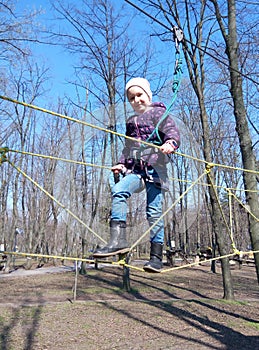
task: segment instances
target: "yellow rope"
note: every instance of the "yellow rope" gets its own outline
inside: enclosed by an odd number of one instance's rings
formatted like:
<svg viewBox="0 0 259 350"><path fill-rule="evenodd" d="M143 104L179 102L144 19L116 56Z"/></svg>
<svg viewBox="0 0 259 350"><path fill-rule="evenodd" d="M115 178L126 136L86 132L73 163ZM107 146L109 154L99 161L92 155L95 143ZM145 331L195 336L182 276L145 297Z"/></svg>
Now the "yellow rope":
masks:
<svg viewBox="0 0 259 350"><path fill-rule="evenodd" d="M95 232L79 218L70 210L67 208L53 196L41 186L36 182L29 176L19 168L13 163L9 160L7 158L8 163L14 167L17 171L30 181L43 192L50 198L58 205L62 208L68 213L81 224L86 228L93 234L97 237L104 243L106 244L107 242L99 235Z"/></svg>
<svg viewBox="0 0 259 350"><path fill-rule="evenodd" d="M29 155L47 159L59 160L60 161L76 164L81 165L92 167L101 168L109 170L111 170L111 167L89 163L88 163L81 161L77 161L69 159L58 157L53 156L34 153L26 151L21 151L17 150L9 149L6 147L4 151L4 153L11 152L25 155ZM220 188L226 190L238 191L247 192L251 192L255 193L259 192L259 190L252 190L254 191L244 189L236 188L226 188L225 186L221 186L213 184L215 188ZM169 180L181 182L188 183L192 184L193 182L194 181L179 179L180 178L169 177ZM199 182L198 185L206 186L207 187L211 186L211 184ZM0 151L1 153L1 148Z"/></svg>
<svg viewBox="0 0 259 350"><path fill-rule="evenodd" d="M229 214L230 230L230 236L233 249L235 250L236 248L235 244L233 244L234 240L233 233L233 225L232 208L232 194L230 190L228 190L228 194L229 210Z"/></svg>
<svg viewBox="0 0 259 350"><path fill-rule="evenodd" d="M215 197L217 201L218 206L222 217L228 233L231 241L231 246L232 244L233 251L237 251L237 249L234 242L231 232L231 230L227 222L224 212L223 212L221 204L217 193L211 178L209 168L208 170L208 177L214 193Z"/></svg>
<svg viewBox="0 0 259 350"><path fill-rule="evenodd" d="M163 273L170 272L170 271L182 269L182 268L195 266L201 264L201 263L210 262L222 259L231 257L240 254L240 252L237 253L235 252L228 254L221 256L220 256L213 258L204 260L199 262L195 262L188 264L180 266L174 267L168 269L164 269L160 272ZM243 252L243 254L247 254L252 252L250 251L246 252ZM255 255L255 253L259 253L259 249L258 251L252 251Z"/></svg>
<svg viewBox="0 0 259 350"><path fill-rule="evenodd" d="M250 210L247 205L245 205L237 198L235 194L232 193L233 196L237 201L250 215L257 221L259 221L259 217L258 219Z"/></svg>
<svg viewBox="0 0 259 350"><path fill-rule="evenodd" d="M45 258L50 259L74 261L81 261L85 262L92 263L95 261L91 259L89 259L74 257L63 256L55 255L41 254L33 253L15 252L3 251L2 254L7 255L13 255L26 257L39 258Z"/></svg>
<svg viewBox="0 0 259 350"><path fill-rule="evenodd" d="M82 165L86 166L93 167L101 168L111 170L111 167L99 165L94 164L90 163L83 162L81 161L77 161L69 159L63 158L47 155L39 154L30 152L14 150L10 149L9 152L12 152L27 155L36 156L42 158L48 159L57 160L65 162L73 163L75 164Z"/></svg>
<svg viewBox="0 0 259 350"><path fill-rule="evenodd" d="M124 134L116 132L112 130L101 127L75 118L70 117L60 113L56 112L40 107L20 101L11 98L6 96L0 95L0 99L1 99L20 105L55 116L71 121L76 122L82 125L86 126L105 132L125 138L133 141L137 141L134 137L130 137ZM175 152L175 154L209 165L235 170L257 174L259 174L259 171L257 171L226 165L214 163L208 163L207 161L199 159L199 158L178 152ZM142 140L138 140L139 143L155 148L160 148L160 146L155 145L152 143L147 142Z"/></svg>
<svg viewBox="0 0 259 350"><path fill-rule="evenodd" d="M214 187L220 189L235 191L244 192L258 193L259 191L259 190L250 190L238 188L234 188L223 186L218 185L214 184ZM173 177L169 177L170 180L175 181L186 183L193 183L193 181L191 180L181 179ZM207 187L209 187L212 185L208 183L206 183L200 182L196 184Z"/></svg>
<svg viewBox="0 0 259 350"><path fill-rule="evenodd" d="M3 155L3 161L6 161L6 154L7 152L11 152L20 154L27 155L35 156L47 159L59 160L65 162L81 165L92 167L101 168L109 170L111 170L111 167L89 163L63 158L53 156L34 153L26 151L21 151L17 150L9 149L6 147L4 148L0 148L0 153L4 154ZM213 184L215 188L217 188L226 190L247 192L255 193L259 192L259 190L251 190L236 188L226 188L225 186L221 186ZM187 183L193 184L193 181L180 179L179 178L169 177L169 180ZM198 183L194 182L197 184L203 186L210 187L211 185L212 184L199 182ZM1 164L1 158L0 160L0 166Z"/></svg>
<svg viewBox="0 0 259 350"><path fill-rule="evenodd" d="M26 151L21 151L17 150L9 149L6 147L2 149L5 151L2 151L3 155L5 161L6 156L5 153L10 152L26 155L36 156L41 158L57 160L70 163L87 166L92 167L101 168L109 170L111 170L111 167L89 163L58 157L53 156L34 153ZM230 190L235 191L250 192L255 193L259 192L259 190L250 190L238 188L226 188L225 186L221 186L217 185L214 184L214 187L223 189L227 191ZM192 184L193 182L194 181L179 179L180 178L169 177L169 180ZM212 184L199 182L198 185L209 187L212 186L210 185ZM0 152L1 154L1 149L0 147Z"/></svg>
<svg viewBox="0 0 259 350"><path fill-rule="evenodd" d="M203 160L193 156L182 153L178 152L180 151L174 153L183 157L198 161L206 164L210 166L221 168L226 168L226 169L239 171L246 172L250 173L257 174L259 175L259 171L257 171L249 169L245 169L237 167L233 167L233 166L216 163L206 162L208 161Z"/></svg>
<svg viewBox="0 0 259 350"><path fill-rule="evenodd" d="M1 99L26 107L48 114L55 116L74 122L78 123L82 125L90 127L97 130L105 132L125 138L136 142L136 138L127 136L125 134L119 133L109 129L92 124L82 120L67 116L63 114L39 107L35 105L30 104L13 99L12 98L0 95L0 99ZM160 147L151 143L142 140L138 140L138 142L153 148L160 148Z"/></svg>
<svg viewBox="0 0 259 350"><path fill-rule="evenodd" d="M231 243L234 253L234 254L238 254L239 252L236 247L234 242L233 235L227 223L223 212L215 189L213 185L212 180L210 176L210 171L214 164L207 164L205 171L196 181L192 183L186 191L182 193L182 195L162 214L160 218L158 218L140 238L129 248L131 252L142 240L163 217L166 216L169 211L190 191L193 186L197 184L204 175L208 174L213 189L216 196L219 207L224 221L228 231L230 235ZM61 203L41 186L19 168L12 163L11 161L6 158L5 161L7 161L20 173L29 180L37 187L42 191L73 217L93 234L106 244L107 242L99 235L95 232L79 218L72 212Z"/></svg>
<svg viewBox="0 0 259 350"><path fill-rule="evenodd" d="M207 263L218 260L231 257L236 255L240 255L241 253L241 252L237 250L235 252L221 256L219 256L214 258L203 260L204 261L195 262L183 265L161 270L160 273L166 273L177 270L182 269L187 267L191 267L200 265L202 263ZM143 272L147 272L142 268L139 268L133 265L127 264L125 262L124 266L133 269L138 270ZM243 254L247 254L254 253L252 254L259 253L259 249L258 251L252 251L242 252Z"/></svg>
<svg viewBox="0 0 259 350"><path fill-rule="evenodd" d="M231 238L234 253L227 255L223 257L229 257L240 253L236 248L233 239L233 235L230 228L229 228L220 204L215 188L216 187L212 182L209 174L210 170L213 166L252 173L259 174L259 172L251 170L214 163L210 163L195 157L177 152L175 154L206 164L206 171L194 182L191 185L162 215L139 239L130 249L132 250L150 231L188 192L195 184L199 183L199 181L206 173L210 180L218 202L222 216ZM136 139L105 128L101 127L55 112L23 102L18 101L8 97L0 95L1 99L11 102L33 109L78 123L98 130L106 132L129 139L136 142ZM10 150L7 148L1 148L0 151L1 155L0 166L4 161L8 161L13 167L42 191L78 221L103 242L107 243L103 238L96 233L74 214L31 178L20 169L14 165L11 161L6 158L6 153ZM68 160L67 159L30 153L31 152L22 152L11 150L14 152L33 155L45 158L60 160L73 163L94 166L93 164ZM140 140L137 141L150 147L159 148L160 147L151 143ZM125 263L125 261L121 260L118 265L130 266ZM245 206L244 208L257 220L258 220ZM109 167L99 166L100 168L110 169ZM220 258L214 258L206 261L212 261ZM188 264L187 266L195 265L198 263ZM236 200L241 203L235 195ZM83 261L81 258L77 259ZM42 257L47 257L46 255Z"/></svg>
<svg viewBox="0 0 259 350"><path fill-rule="evenodd" d="M27 155L35 156L47 159L59 160L65 162L81 165L92 167L100 168L104 169L111 170L111 167L89 163L63 158L53 156L34 153L26 151L21 151L17 150L9 149L6 147L2 148L0 148L0 155L2 152L3 161L6 161L6 152L10 152ZM217 188L226 190L247 192L255 193L259 192L259 190L251 190L236 188L226 188L225 186L221 186L213 184L215 188ZM187 183L193 184L193 181L180 179L179 178L169 177L169 180ZM197 184L203 186L210 187L211 185L212 184L199 182L198 183L194 182ZM0 166L1 164L1 158L0 160Z"/></svg>
<svg viewBox="0 0 259 350"><path fill-rule="evenodd" d="M139 239L130 247L130 251L132 251L133 250L135 246L137 246L146 235L150 232L165 215L178 203L191 189L205 174L206 176L206 172L204 172L204 173L200 175L198 179L185 191L182 194L165 212L161 215L159 219L157 219Z"/></svg>
<svg viewBox="0 0 259 350"><path fill-rule="evenodd" d="M145 272L145 270L136 266L125 263L125 259L122 259L116 262L114 261L103 260L82 258L83 257L73 257L54 255L42 254L32 253L16 252L2 251L1 254L6 255L11 255L27 257L38 258L44 258L60 260L75 261L80 261L85 262L90 264L97 263L101 263L110 265L123 266L136 270L143 272ZM166 273L188 267L196 266L202 263L207 263L241 254L242 253L238 251L236 252L201 261L187 264L166 269L162 269L159 273ZM242 252L243 255L252 253L254 254L259 253L259 250L255 251L251 251Z"/></svg>

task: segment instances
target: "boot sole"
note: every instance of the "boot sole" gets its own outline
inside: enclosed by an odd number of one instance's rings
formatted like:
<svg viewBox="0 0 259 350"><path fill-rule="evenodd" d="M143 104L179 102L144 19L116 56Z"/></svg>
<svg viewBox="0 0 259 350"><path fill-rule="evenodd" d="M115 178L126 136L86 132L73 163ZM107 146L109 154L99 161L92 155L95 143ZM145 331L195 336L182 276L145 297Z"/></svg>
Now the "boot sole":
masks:
<svg viewBox="0 0 259 350"><path fill-rule="evenodd" d="M114 252L106 253L95 253L92 255L94 258L103 257L115 256L115 255L128 253L130 250L130 248L124 248L119 250L118 250Z"/></svg>
<svg viewBox="0 0 259 350"><path fill-rule="evenodd" d="M145 272L154 273L160 273L161 271L161 269L156 269L150 266L145 266L147 267L144 266L143 268Z"/></svg>

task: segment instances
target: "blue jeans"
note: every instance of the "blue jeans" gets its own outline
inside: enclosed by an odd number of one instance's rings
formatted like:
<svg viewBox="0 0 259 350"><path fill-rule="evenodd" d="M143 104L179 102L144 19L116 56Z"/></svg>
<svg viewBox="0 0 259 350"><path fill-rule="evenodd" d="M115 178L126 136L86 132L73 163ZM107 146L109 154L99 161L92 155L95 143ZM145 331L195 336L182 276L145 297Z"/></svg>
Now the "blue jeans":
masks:
<svg viewBox="0 0 259 350"><path fill-rule="evenodd" d="M146 181L144 182L142 177L145 174L138 173L140 174L131 173L122 178L119 182L112 186L112 180L113 174L112 174L110 183L112 188L112 204L111 219L113 220L126 222L127 214L127 200L132 194L140 191L146 188L147 201L146 206L146 214L149 226L153 225L162 215L162 207L164 196L164 190L162 189L153 182ZM156 225L151 229L150 234L150 241L163 244L164 240L164 224L163 219L160 219Z"/></svg>

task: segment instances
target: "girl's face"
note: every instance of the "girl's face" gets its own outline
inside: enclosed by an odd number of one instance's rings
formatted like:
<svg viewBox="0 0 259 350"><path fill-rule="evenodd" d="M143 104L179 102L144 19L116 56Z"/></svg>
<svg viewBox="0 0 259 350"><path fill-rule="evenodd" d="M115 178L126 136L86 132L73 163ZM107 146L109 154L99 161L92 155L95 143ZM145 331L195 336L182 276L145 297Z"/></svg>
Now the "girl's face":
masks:
<svg viewBox="0 0 259 350"><path fill-rule="evenodd" d="M128 89L127 94L128 99L132 107L136 113L140 114L144 113L148 106L150 106L151 102L149 97L147 94L141 87L137 86L133 86Z"/></svg>

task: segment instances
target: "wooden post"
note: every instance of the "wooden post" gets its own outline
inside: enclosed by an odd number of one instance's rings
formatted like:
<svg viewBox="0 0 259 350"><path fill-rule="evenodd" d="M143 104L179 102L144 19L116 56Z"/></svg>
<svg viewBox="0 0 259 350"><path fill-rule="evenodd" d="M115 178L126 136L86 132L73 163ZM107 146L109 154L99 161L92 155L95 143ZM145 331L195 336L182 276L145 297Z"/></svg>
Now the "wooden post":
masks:
<svg viewBox="0 0 259 350"><path fill-rule="evenodd" d="M130 268L128 266L124 265L123 266L123 289L128 292L132 291L131 290L130 285ZM129 252L128 254L124 255L126 254L119 255L119 259L125 259L125 263L128 264L129 264L131 255Z"/></svg>

